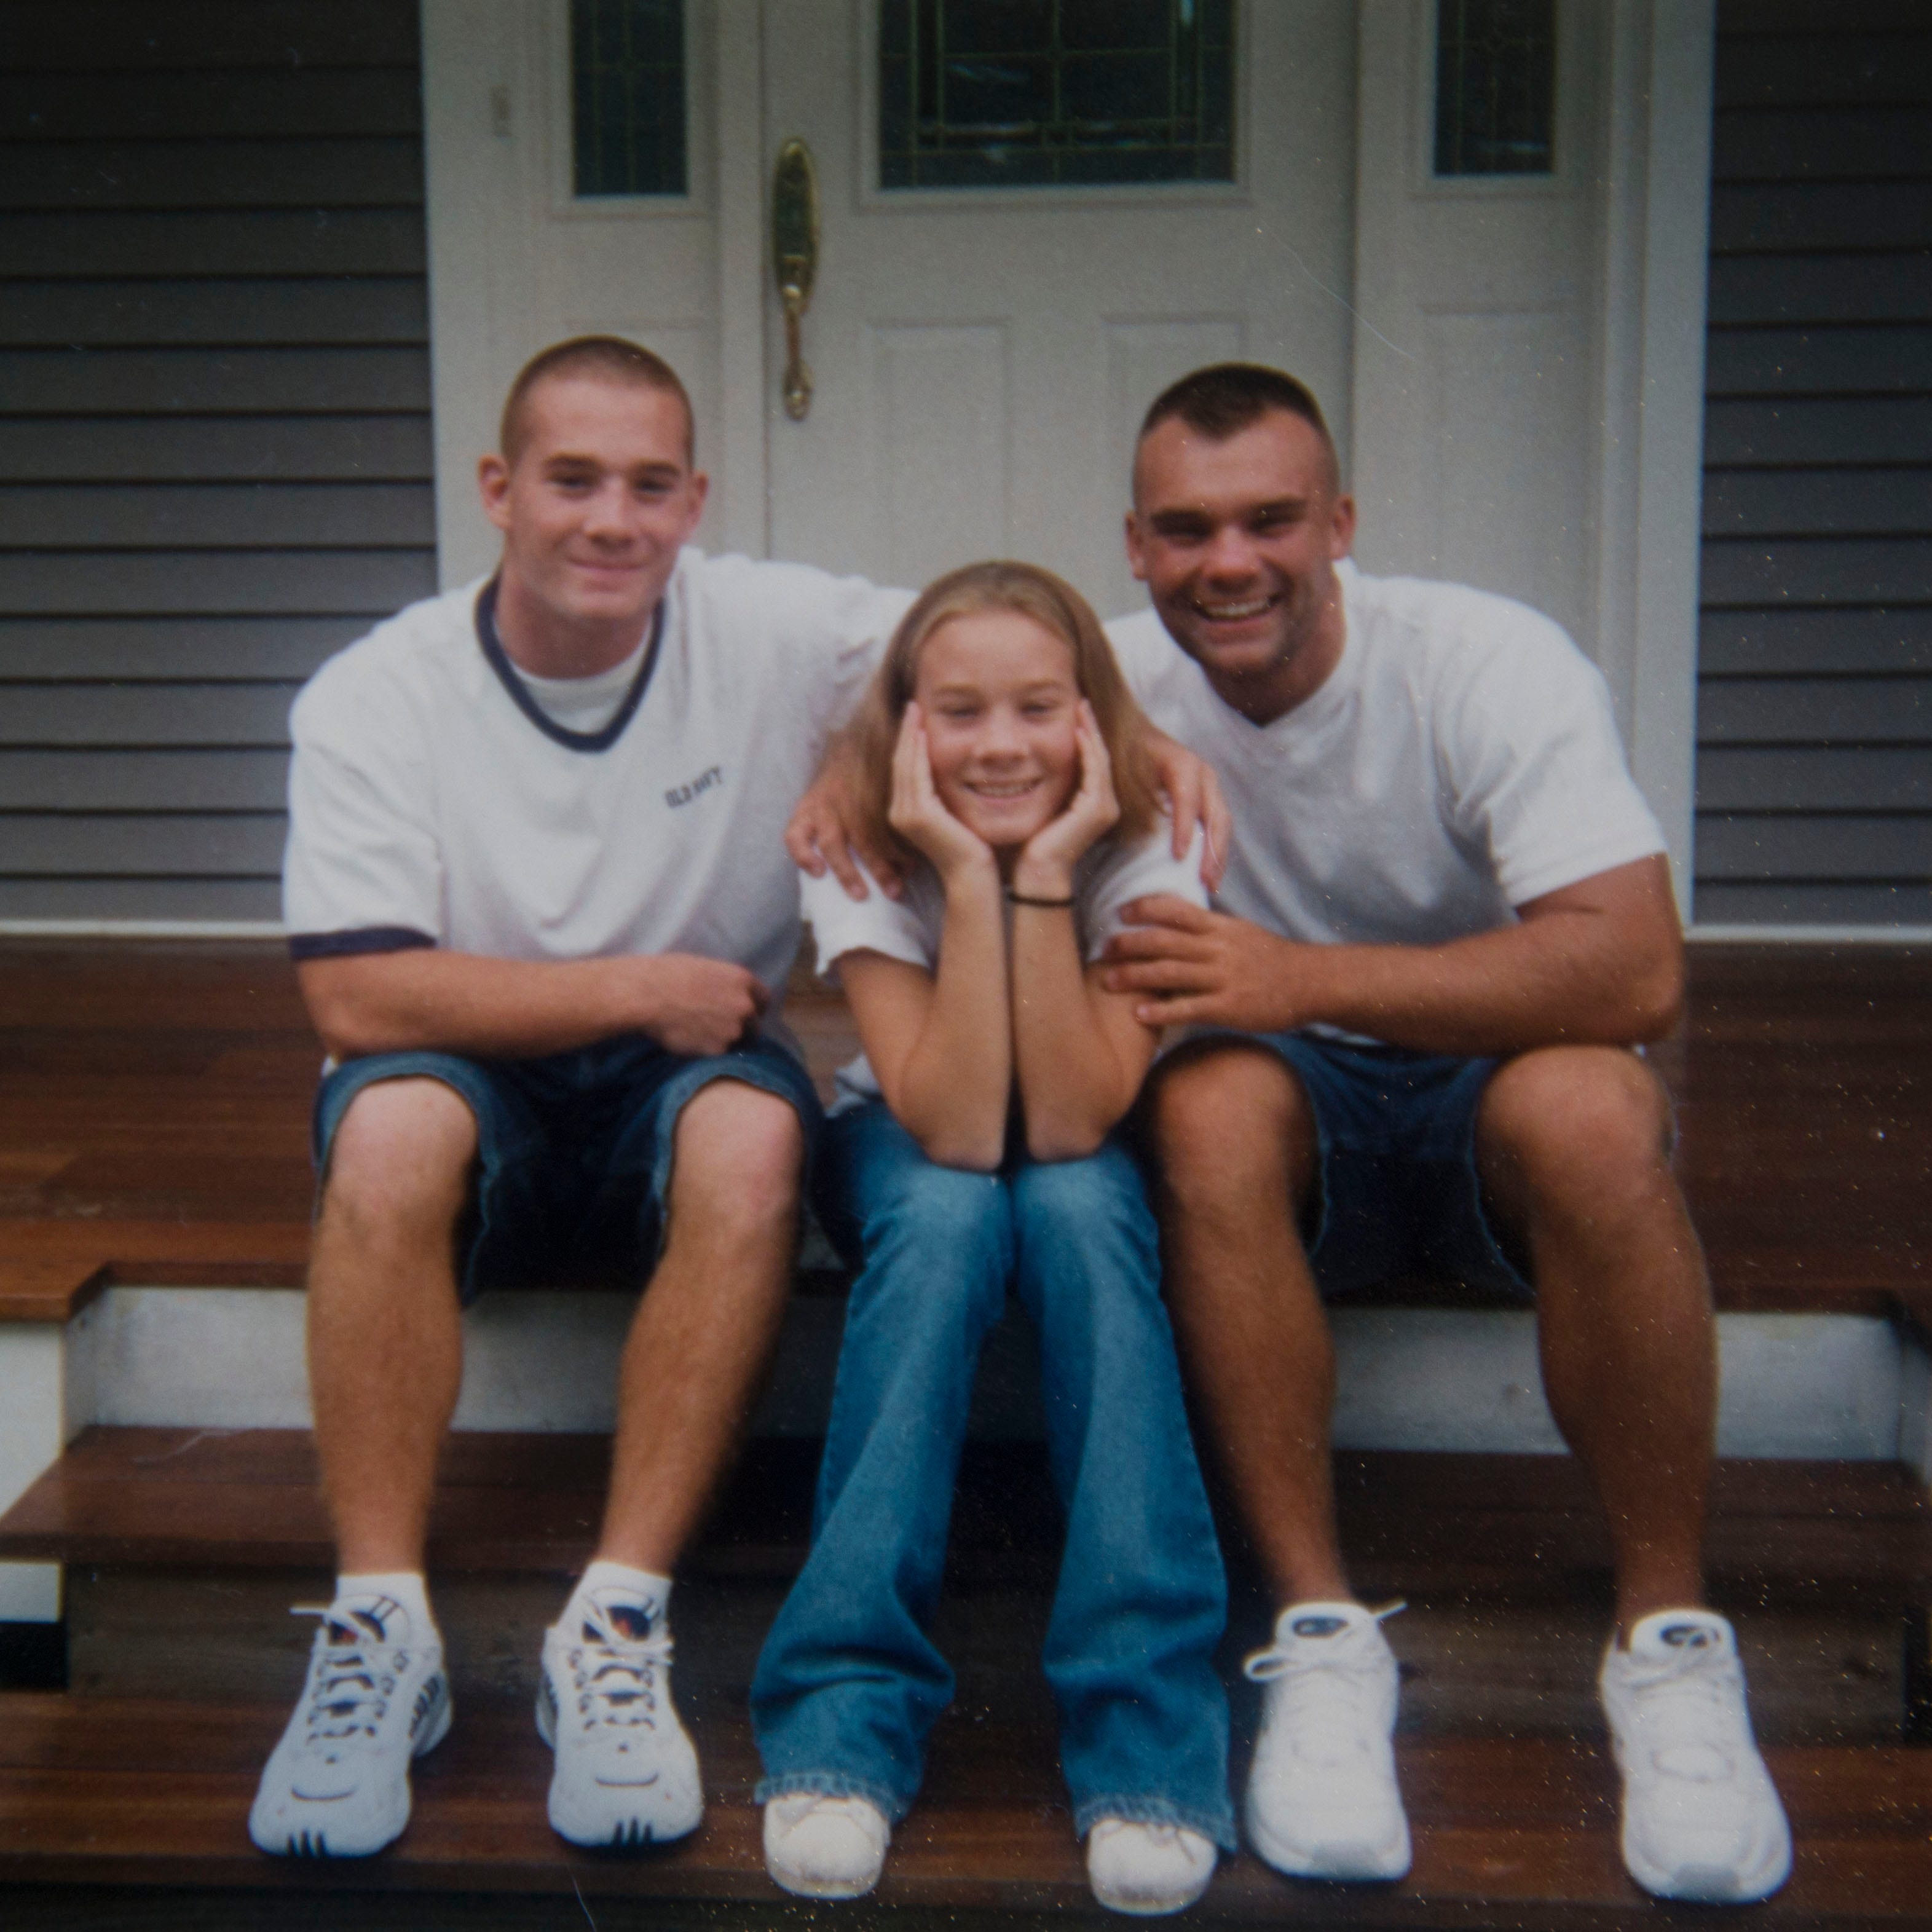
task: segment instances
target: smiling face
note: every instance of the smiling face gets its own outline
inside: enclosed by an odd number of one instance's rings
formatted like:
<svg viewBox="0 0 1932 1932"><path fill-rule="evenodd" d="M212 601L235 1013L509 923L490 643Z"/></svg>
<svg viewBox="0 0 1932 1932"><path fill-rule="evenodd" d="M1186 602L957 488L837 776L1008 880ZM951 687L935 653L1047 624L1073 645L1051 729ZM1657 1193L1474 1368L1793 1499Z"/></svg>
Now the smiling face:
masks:
<svg viewBox="0 0 1932 1932"><path fill-rule="evenodd" d="M690 467L688 422L682 398L664 389L592 374L546 377L530 390L524 405L525 432L513 465L499 455L484 458L478 472L484 510L505 538L498 622L510 656L539 675L590 675L620 661L637 644L703 511L707 479Z"/></svg>
<svg viewBox="0 0 1932 1932"><path fill-rule="evenodd" d="M1128 557L1171 635L1198 663L1222 700L1258 722L1282 715L1316 690L1340 660L1344 631L1334 562L1348 553L1354 528L1352 500L1339 492L1330 449L1310 422L1284 410L1268 410L1252 423L1221 440L1210 440L1177 416L1160 422L1142 441L1135 464L1135 507L1127 519Z"/></svg>
<svg viewBox="0 0 1932 1932"><path fill-rule="evenodd" d="M1078 784L1079 761L1076 731L1080 698L1071 646L1035 619L1018 611L994 608L950 617L929 634L920 649L913 694L925 720L935 789L946 808L996 851L1016 850L1061 812Z"/></svg>

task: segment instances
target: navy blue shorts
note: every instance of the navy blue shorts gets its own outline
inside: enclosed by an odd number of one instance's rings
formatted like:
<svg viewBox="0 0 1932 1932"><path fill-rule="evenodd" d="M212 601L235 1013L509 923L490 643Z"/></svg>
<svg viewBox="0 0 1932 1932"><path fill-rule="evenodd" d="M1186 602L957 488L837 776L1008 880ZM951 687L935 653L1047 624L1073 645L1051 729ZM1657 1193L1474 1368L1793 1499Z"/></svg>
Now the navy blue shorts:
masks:
<svg viewBox="0 0 1932 1932"><path fill-rule="evenodd" d="M799 1114L809 1153L823 1118L809 1075L790 1052L763 1037L720 1056L680 1057L644 1036L628 1036L560 1054L530 1059L482 1061L434 1052L405 1052L352 1059L326 1074L315 1101L312 1138L317 1171L326 1175L332 1141L352 1100L373 1083L413 1076L437 1078L464 1098L478 1123L478 1159L474 1198L461 1232L458 1274L465 1304L487 1288L609 1282L640 1287L659 1255L677 1121L685 1105L717 1079L736 1080L786 1100Z"/></svg>
<svg viewBox="0 0 1932 1932"><path fill-rule="evenodd" d="M1318 1185L1303 1230L1311 1265L1323 1296L1336 1298L1400 1277L1422 1276L1528 1301L1534 1293L1524 1272L1505 1251L1484 1208L1475 1150L1476 1119L1483 1092L1500 1062L1492 1058L1433 1055L1294 1033L1200 1036L1245 1041L1276 1054L1297 1075L1314 1118L1318 1137Z"/></svg>

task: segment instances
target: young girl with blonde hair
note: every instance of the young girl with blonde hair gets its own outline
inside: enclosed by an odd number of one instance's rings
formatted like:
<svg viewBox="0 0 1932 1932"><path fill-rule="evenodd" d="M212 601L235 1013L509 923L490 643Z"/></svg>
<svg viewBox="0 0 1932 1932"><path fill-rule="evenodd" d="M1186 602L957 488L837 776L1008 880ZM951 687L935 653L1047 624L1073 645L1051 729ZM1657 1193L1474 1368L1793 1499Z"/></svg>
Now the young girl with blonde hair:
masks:
<svg viewBox="0 0 1932 1932"><path fill-rule="evenodd" d="M1060 1716L1062 1760L1096 1897L1129 1912L1172 1912L1198 1897L1233 1832L1226 1780L1227 1710L1212 1657L1226 1616L1224 1574L1187 1426L1160 1281L1156 1228L1119 1130L1158 1044L1094 964L1130 899L1165 891L1203 902L1196 854L1174 860L1142 745L1143 724L1091 610L1072 589L1043 569L995 562L952 572L928 588L898 627L858 724L863 812L909 864L903 896L851 901L832 878L805 882L822 972L837 968L866 1052L844 1071L820 1156L820 1210L830 1234L856 1260L808 1562L767 1639L752 1690L769 1869L788 1890L830 1898L869 1891L921 1780L926 1733L952 1694L952 1674L926 1634L940 1586L951 1500L980 1347L1012 1288L1039 1333L1049 1461L1067 1532L1043 1659Z"/></svg>

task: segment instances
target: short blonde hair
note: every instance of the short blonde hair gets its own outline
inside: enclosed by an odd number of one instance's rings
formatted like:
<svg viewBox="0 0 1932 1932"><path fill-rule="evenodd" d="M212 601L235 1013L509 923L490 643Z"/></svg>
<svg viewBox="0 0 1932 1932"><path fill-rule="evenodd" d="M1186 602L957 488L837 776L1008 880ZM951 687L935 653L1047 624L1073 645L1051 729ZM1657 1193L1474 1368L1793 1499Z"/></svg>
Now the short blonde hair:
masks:
<svg viewBox="0 0 1932 1932"><path fill-rule="evenodd" d="M1076 686L1091 706L1108 757L1120 816L1108 838L1128 842L1146 836L1159 820L1160 804L1154 766L1147 746L1148 723L1129 690L1100 624L1085 598L1054 573L1028 563L995 560L964 566L938 578L922 592L898 626L850 728L859 770L858 811L862 827L876 842L914 863L921 856L889 824L893 755L904 711L914 696L920 655L928 639L946 622L963 616L985 611L1011 611L1029 618L1068 645L1072 657Z"/></svg>

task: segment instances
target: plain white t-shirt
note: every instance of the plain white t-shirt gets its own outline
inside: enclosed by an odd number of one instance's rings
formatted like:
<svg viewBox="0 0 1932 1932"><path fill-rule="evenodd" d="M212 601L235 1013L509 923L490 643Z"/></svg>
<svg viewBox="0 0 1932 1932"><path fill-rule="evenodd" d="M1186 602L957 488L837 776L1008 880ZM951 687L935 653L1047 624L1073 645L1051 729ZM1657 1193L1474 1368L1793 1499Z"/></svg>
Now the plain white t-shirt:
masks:
<svg viewBox="0 0 1932 1932"><path fill-rule="evenodd" d="M1326 682L1301 705L1268 725L1256 725L1222 700L1150 610L1107 626L1125 674L1153 722L1216 767L1234 816L1234 850L1216 902L1222 909L1294 940L1322 943L1435 944L1511 922L1516 908L1561 887L1665 848L1658 824L1629 775L1603 679L1555 622L1514 601L1449 584L1364 576L1346 562L1339 566L1346 627L1343 656Z"/></svg>
<svg viewBox="0 0 1932 1932"><path fill-rule="evenodd" d="M864 901L853 902L834 876L802 878L803 911L812 928L820 976L836 982L836 962L845 953L866 950L936 972L945 914L945 892L935 870L922 862L910 873L899 900L888 899L861 863L869 890ZM1198 831L1188 856L1178 861L1172 856L1172 831L1164 818L1154 835L1127 846L1102 843L1083 856L1074 870L1076 940L1083 961L1096 960L1114 934L1126 928L1121 910L1132 899L1166 892L1204 908L1208 900L1200 877L1202 839ZM880 1096L880 1088L862 1054L838 1071L834 1113Z"/></svg>
<svg viewBox="0 0 1932 1932"><path fill-rule="evenodd" d="M631 688L599 730L573 733L484 652L476 618L480 584L410 607L324 665L296 700L284 895L286 926L297 958L431 945L498 958L550 961L683 951L746 965L780 998L799 938L797 874L782 843L784 826L910 599L810 568L686 550L667 589L655 652L646 639Z"/></svg>

